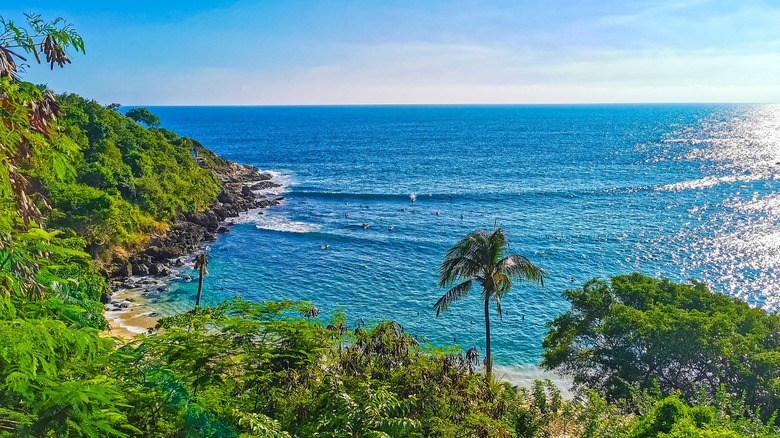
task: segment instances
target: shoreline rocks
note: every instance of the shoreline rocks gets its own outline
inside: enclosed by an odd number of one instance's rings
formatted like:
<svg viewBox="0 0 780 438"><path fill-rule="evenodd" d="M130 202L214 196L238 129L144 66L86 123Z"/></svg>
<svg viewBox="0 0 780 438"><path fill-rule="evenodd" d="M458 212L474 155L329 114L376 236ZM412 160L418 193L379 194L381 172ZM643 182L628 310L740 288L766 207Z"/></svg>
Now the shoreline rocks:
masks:
<svg viewBox="0 0 780 438"><path fill-rule="evenodd" d="M230 162L225 168L216 170L212 169L223 184L223 189L211 207L201 212L181 214L175 217L167 232L163 235L152 237L146 247L126 258L115 257L107 269L111 296L103 297L103 301L109 311L127 309L129 305L126 300L121 301L113 298L116 292L123 289L142 288L145 281L139 281L137 277L156 278L170 277L174 268L184 266L187 258L202 249L202 244L215 241L218 235L229 232L234 222L229 219L251 210L278 205L284 198L274 194L266 194L261 191L282 187L272 180L273 175L262 172L254 166L242 165Z"/></svg>

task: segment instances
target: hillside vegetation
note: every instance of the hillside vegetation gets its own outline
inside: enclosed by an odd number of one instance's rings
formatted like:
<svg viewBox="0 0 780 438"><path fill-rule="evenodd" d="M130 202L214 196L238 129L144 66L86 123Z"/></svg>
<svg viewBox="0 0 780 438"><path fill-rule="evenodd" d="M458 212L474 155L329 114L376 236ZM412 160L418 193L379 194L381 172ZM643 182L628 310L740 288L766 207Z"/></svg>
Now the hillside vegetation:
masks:
<svg viewBox="0 0 780 438"><path fill-rule="evenodd" d="M162 129L147 129L115 111L73 94L57 96L63 116L59 121L61 132L75 143L80 152L70 156L69 164L74 172L58 176L42 166L33 166L29 172L42 183L43 194L49 199L53 208L46 216L49 227L73 229L87 241L87 249L94 256L103 255L107 249L122 245L131 245L143 240L150 231L161 227L178 213L201 211L213 203L221 188L215 174L198 166L191 156L194 146L192 139L178 137L175 133Z"/></svg>

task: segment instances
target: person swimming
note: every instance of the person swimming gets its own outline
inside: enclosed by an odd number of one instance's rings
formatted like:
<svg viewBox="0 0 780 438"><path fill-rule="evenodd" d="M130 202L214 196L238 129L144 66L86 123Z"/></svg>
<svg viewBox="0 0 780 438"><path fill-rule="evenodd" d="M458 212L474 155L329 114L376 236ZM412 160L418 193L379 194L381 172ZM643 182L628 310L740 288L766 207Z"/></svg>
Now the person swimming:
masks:
<svg viewBox="0 0 780 438"><path fill-rule="evenodd" d="M327 249L331 246L328 244L324 244L326 245L322 245L321 248L322 249Z"/></svg>
<svg viewBox="0 0 780 438"><path fill-rule="evenodd" d="M389 226L388 229L389 231L393 231L394 230L394 226Z"/></svg>
<svg viewBox="0 0 780 438"><path fill-rule="evenodd" d="M365 229L369 228L370 226L371 225L367 223L364 223L360 225Z"/></svg>
<svg viewBox="0 0 780 438"><path fill-rule="evenodd" d="M348 213L346 213L344 214L345 218L349 218L350 216L350 214Z"/></svg>

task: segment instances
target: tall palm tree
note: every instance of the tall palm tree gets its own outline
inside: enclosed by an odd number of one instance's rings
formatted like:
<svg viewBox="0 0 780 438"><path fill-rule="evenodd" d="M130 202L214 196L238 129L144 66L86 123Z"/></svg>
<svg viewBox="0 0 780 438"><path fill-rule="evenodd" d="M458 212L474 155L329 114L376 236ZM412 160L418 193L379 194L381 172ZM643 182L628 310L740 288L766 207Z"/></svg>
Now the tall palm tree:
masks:
<svg viewBox="0 0 780 438"><path fill-rule="evenodd" d="M199 270L199 280L196 301L196 308L200 308L201 306L203 279L204 276L207 275L208 257L207 253L204 250L204 252L196 256L194 260L194 269Z"/></svg>
<svg viewBox="0 0 780 438"><path fill-rule="evenodd" d="M513 254L503 256L507 249L507 242L504 232L501 228L496 228L492 231L478 230L470 233L447 251L439 269L439 287L448 287L458 281L462 281L447 291L433 307L438 317L441 312L447 311L452 303L466 297L475 282L482 286L482 298L484 302L486 342L486 374L490 377L492 370L490 323L489 305L491 300L495 300L498 314L502 318L501 298L511 289L513 279L519 278L543 285L546 272L525 257Z"/></svg>

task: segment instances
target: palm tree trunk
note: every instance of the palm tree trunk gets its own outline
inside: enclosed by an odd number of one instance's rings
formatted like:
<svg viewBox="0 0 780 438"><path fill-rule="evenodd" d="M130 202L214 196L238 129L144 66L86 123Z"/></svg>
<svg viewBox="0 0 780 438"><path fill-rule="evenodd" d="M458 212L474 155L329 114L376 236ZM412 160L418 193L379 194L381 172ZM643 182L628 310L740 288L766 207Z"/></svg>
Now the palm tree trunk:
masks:
<svg viewBox="0 0 780 438"><path fill-rule="evenodd" d="M489 299L486 299L484 304L485 306L485 316L486 338L486 356L485 360L486 368L486 374L489 381L492 373L492 362L490 334L490 328L489 305Z"/></svg>
<svg viewBox="0 0 780 438"><path fill-rule="evenodd" d="M202 263L199 270L199 279L197 295L196 300L196 308L200 308L201 305L202 291L204 272L205 267Z"/></svg>

